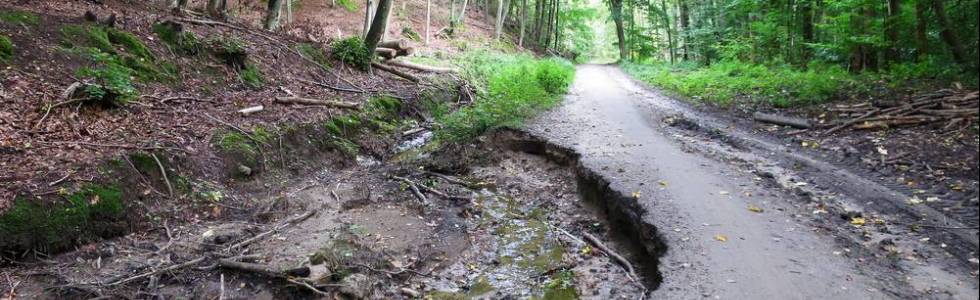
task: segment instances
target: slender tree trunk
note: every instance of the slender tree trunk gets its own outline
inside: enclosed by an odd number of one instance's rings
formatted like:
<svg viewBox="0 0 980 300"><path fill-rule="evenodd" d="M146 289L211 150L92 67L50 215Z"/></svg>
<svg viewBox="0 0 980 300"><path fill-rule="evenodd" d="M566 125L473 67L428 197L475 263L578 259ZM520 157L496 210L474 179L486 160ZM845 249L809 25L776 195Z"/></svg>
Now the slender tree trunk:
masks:
<svg viewBox="0 0 980 300"><path fill-rule="evenodd" d="M884 55L886 64L889 64L898 62L900 54L897 48L899 43L899 27L900 21L899 17L901 12L901 5L900 0L887 0L887 16L885 22L885 35L887 43Z"/></svg>
<svg viewBox="0 0 980 300"><path fill-rule="evenodd" d="M468 4L468 0L463 0L463 3L460 12L458 16L458 21L459 25L465 25L466 12Z"/></svg>
<svg viewBox="0 0 980 300"><path fill-rule="evenodd" d="M390 15L391 9L389 9L388 12L389 15L385 18L384 28L382 32L382 35L380 41L385 41L387 38L387 34L389 30L390 26L390 22L392 18ZM393 0L389 0L391 1L390 7L394 6Z"/></svg>
<svg viewBox="0 0 980 300"><path fill-rule="evenodd" d="M503 21L502 14L503 16L503 10L504 0L498 0L497 4L497 9L495 27L495 39L498 40L500 39L501 31L502 31Z"/></svg>
<svg viewBox="0 0 980 300"><path fill-rule="evenodd" d="M927 0L916 0L915 12L916 22L915 36L916 44L916 58L918 62L924 60L928 53L927 30L927 21L925 17L925 13L928 8Z"/></svg>
<svg viewBox="0 0 980 300"><path fill-rule="evenodd" d="M431 16L431 5L432 0L427 0L426 3L426 13L425 34L425 43L427 46L430 42L430 38Z"/></svg>
<svg viewBox="0 0 980 300"><path fill-rule="evenodd" d="M384 25L387 21L390 11L392 0L378 0L378 4L374 18L372 21L370 28L365 39L365 44L372 55L374 54L375 50L383 35Z"/></svg>
<svg viewBox="0 0 980 300"><path fill-rule="evenodd" d="M688 6L685 0L678 0L679 5L680 21L680 42L682 43L683 51L682 57L685 61L689 59L688 37L689 17L689 11Z"/></svg>
<svg viewBox="0 0 980 300"><path fill-rule="evenodd" d="M528 7L527 0L522 0L522 4L519 17L520 27L520 31L518 43L518 46L523 47L524 45L524 40L526 27L527 11Z"/></svg>
<svg viewBox="0 0 980 300"><path fill-rule="evenodd" d="M624 61L628 59L628 55L626 47L624 27L623 28L622 0L610 0L611 11L612 17L614 21L616 29L617 38L620 57L620 61Z"/></svg>
<svg viewBox="0 0 980 300"><path fill-rule="evenodd" d="M226 18L226 8L227 0L208 0L206 7L207 12L211 18L222 20Z"/></svg>
<svg viewBox="0 0 980 300"><path fill-rule="evenodd" d="M810 50L810 44L814 42L814 29L812 0L802 0L800 11L801 17L801 33L804 44L802 47L801 64L805 68L812 56L812 52Z"/></svg>
<svg viewBox="0 0 980 300"><path fill-rule="evenodd" d="M559 43L561 30L560 23L560 4L561 0L555 0L555 8L554 29L555 27L554 34L554 47L555 51L560 53Z"/></svg>
<svg viewBox="0 0 980 300"><path fill-rule="evenodd" d="M267 30L275 30L278 26L282 1L290 1L288 0L269 0L268 2L266 18L265 19L264 28Z"/></svg>
<svg viewBox="0 0 980 300"><path fill-rule="evenodd" d="M668 51L671 64L675 63L676 58L675 51L675 47L674 40L671 27L671 22L669 17L667 5L666 0L661 0L661 11L663 19L664 25L666 27L666 31L668 42Z"/></svg>
<svg viewBox="0 0 980 300"><path fill-rule="evenodd" d="M962 65L966 63L966 55L963 48L962 42L958 37L950 21L949 20L945 10L945 5L942 0L932 0L932 7L938 21L942 29L940 33L941 37L948 46L955 62Z"/></svg>
<svg viewBox="0 0 980 300"><path fill-rule="evenodd" d="M372 21L374 17L374 9L376 0L366 0L364 25L362 32L363 37L367 38L366 37L371 27Z"/></svg>

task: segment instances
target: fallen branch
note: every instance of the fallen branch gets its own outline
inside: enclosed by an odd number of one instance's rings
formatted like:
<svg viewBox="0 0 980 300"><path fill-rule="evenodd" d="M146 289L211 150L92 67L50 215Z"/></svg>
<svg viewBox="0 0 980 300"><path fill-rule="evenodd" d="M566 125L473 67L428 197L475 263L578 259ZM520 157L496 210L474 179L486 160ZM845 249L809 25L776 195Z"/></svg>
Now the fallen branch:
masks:
<svg viewBox="0 0 980 300"><path fill-rule="evenodd" d="M398 51L394 49L381 47L379 47L375 49L375 53L379 56L386 59L390 60L396 58L398 55Z"/></svg>
<svg viewBox="0 0 980 300"><path fill-rule="evenodd" d="M424 194L420 191L418 187L413 181L409 180L406 178L395 176L391 176L392 178L397 179L403 182L408 185L413 194L423 205L427 204L427 199Z"/></svg>
<svg viewBox="0 0 980 300"><path fill-rule="evenodd" d="M204 261L208 256L202 256L183 263L171 265L163 268L152 271L147 272L134 276L111 282L105 285L109 286L120 285L163 273L174 271L186 268L195 265Z"/></svg>
<svg viewBox="0 0 980 300"><path fill-rule="evenodd" d="M396 69L390 66L382 64L376 62L372 62L371 65L376 68L380 70L385 71L403 78L416 83L420 82L419 78L415 76L402 71Z"/></svg>
<svg viewBox="0 0 980 300"><path fill-rule="evenodd" d="M366 91L362 90L358 90L339 87L333 86L325 83L298 78L294 78L295 80L309 84L315 85L326 88L338 91L341 91L357 93L363 93Z"/></svg>
<svg viewBox="0 0 980 300"><path fill-rule="evenodd" d="M278 231L302 221L314 215L315 211L311 210L303 214L287 220L281 223L270 230L259 234L243 241L232 245L224 249L223 252L229 252L238 248L244 247Z"/></svg>
<svg viewBox="0 0 980 300"><path fill-rule="evenodd" d="M805 129L811 128L811 124L807 120L799 118L777 115L758 112L753 113L753 119L756 121L780 125L788 126L796 128Z"/></svg>
<svg viewBox="0 0 980 300"><path fill-rule="evenodd" d="M298 97L276 97L275 100L277 103L292 104L318 105L351 109L359 109L360 105L357 103L353 103L337 101L314 99L310 98Z"/></svg>
<svg viewBox="0 0 980 300"><path fill-rule="evenodd" d="M872 110L857 118L852 119L841 124L824 132L823 134L828 135L840 130L869 118L876 113L881 110L876 108Z"/></svg>
<svg viewBox="0 0 980 300"><path fill-rule="evenodd" d="M153 158L160 171L167 188L169 197L172 198L174 197L174 192L173 187L170 182L166 171L163 165L155 153L150 153L152 158Z"/></svg>
<svg viewBox="0 0 980 300"><path fill-rule="evenodd" d="M582 234L585 240L608 255L612 259L625 268L631 280L634 281L638 278L632 265L628 260L616 252L609 248L595 237L587 232L583 232Z"/></svg>
<svg viewBox="0 0 980 300"><path fill-rule="evenodd" d="M436 73L454 73L459 71L452 68L439 67L417 64L411 62L398 60L389 60L385 63L395 66L407 68L416 70L420 71Z"/></svg>
<svg viewBox="0 0 980 300"><path fill-rule="evenodd" d="M253 113L260 112L264 110L264 106L262 105L256 105L258 106L254 106L241 109L236 112L240 112L243 116L246 116Z"/></svg>

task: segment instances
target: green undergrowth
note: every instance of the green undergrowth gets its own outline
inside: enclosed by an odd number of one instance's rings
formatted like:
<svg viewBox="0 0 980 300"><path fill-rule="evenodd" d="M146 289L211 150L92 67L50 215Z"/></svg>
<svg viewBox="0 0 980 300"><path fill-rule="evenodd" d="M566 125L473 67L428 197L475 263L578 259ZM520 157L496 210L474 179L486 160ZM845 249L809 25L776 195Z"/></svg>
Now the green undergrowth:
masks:
<svg viewBox="0 0 980 300"><path fill-rule="evenodd" d="M322 66L326 67L330 66L330 64L328 56L324 50L317 46L309 43L300 43L297 48L300 53L305 57L313 61Z"/></svg>
<svg viewBox="0 0 980 300"><path fill-rule="evenodd" d="M14 55L14 46L10 38L5 35L0 34L0 62L4 62L10 60Z"/></svg>
<svg viewBox="0 0 980 300"><path fill-rule="evenodd" d="M0 251L24 251L34 249L53 251L65 250L74 245L94 241L101 237L112 236L119 233L123 228L117 223L122 221L124 209L121 190L117 186L88 185L73 193L65 194L63 203L48 205L42 205L26 199L17 199L11 208L0 216Z"/></svg>
<svg viewBox="0 0 980 300"><path fill-rule="evenodd" d="M162 22L153 25L153 31L174 53L182 55L192 56L198 54L202 48L202 44L193 32L180 30L180 25L174 23Z"/></svg>
<svg viewBox="0 0 980 300"><path fill-rule="evenodd" d="M552 107L558 103L572 81L575 67L567 61L555 58L539 59L523 54L509 54L481 51L464 54L456 61L461 67L461 76L474 87L476 98L471 105L462 108L452 113L437 116L436 120L441 126L437 132L438 138L459 141L473 138L495 128L520 126L524 121L542 111ZM441 108L431 107L437 111Z"/></svg>
<svg viewBox="0 0 980 300"><path fill-rule="evenodd" d="M323 122L323 126L328 135L323 141L326 146L335 149L352 158L360 151L359 147L354 141L359 136L366 133L389 134L396 132L400 125L400 115L402 108L402 102L398 99L385 96L371 97L359 113L334 117Z"/></svg>
<svg viewBox="0 0 980 300"><path fill-rule="evenodd" d="M12 24L17 24L25 26L32 26L36 25L40 23L40 19L37 15L30 12L17 10L8 10L6 11L0 11L0 22Z"/></svg>
<svg viewBox="0 0 980 300"><path fill-rule="evenodd" d="M274 138L272 131L264 127L259 126L254 128L246 135L237 131L229 131L221 132L215 135L212 142L220 151L229 156L240 164L250 168L255 168L259 166L261 152L262 147L269 145Z"/></svg>
<svg viewBox="0 0 980 300"><path fill-rule="evenodd" d="M353 36L333 42L331 46L331 54L337 59L348 65L354 66L363 69L367 69L371 62L373 56L367 48L363 39L358 36Z"/></svg>
<svg viewBox="0 0 980 300"><path fill-rule="evenodd" d="M244 69L239 71L239 77L244 84L251 88L255 89L259 89L264 85L265 81L261 72L256 66L251 64L247 64Z"/></svg>
<svg viewBox="0 0 980 300"><path fill-rule="evenodd" d="M814 64L805 70L782 64L764 65L732 61L722 61L706 67L691 63L670 64L661 62L643 63L622 63L623 69L636 78L652 85L674 92L695 102L713 103L722 105L741 104L766 104L777 107L786 107L819 104L857 94L870 93L874 88L882 86L893 89L914 84L936 81L948 83L956 81L969 86L976 86L976 77L967 76L964 72L942 67L930 61L913 64L896 64L885 71L854 74L838 66Z"/></svg>
<svg viewBox="0 0 980 300"><path fill-rule="evenodd" d="M90 83L84 89L85 97L121 107L139 95L132 79L148 82L152 81L164 82L176 79L179 72L175 64L157 59L148 46L138 37L128 32L96 25L66 25L61 28L61 46L69 53L80 56L88 60L90 64L76 70L76 74Z"/></svg>

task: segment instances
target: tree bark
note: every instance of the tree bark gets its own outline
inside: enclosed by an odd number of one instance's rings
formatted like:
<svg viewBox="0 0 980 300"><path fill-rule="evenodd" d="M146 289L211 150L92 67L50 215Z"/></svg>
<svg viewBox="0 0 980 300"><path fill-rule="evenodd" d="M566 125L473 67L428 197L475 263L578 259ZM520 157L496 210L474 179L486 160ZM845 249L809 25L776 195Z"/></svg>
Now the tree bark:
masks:
<svg viewBox="0 0 980 300"><path fill-rule="evenodd" d="M499 41L503 24L503 17L502 19L503 12L504 0L498 0L497 3L497 9L495 27L495 39Z"/></svg>
<svg viewBox="0 0 980 300"><path fill-rule="evenodd" d="M425 44L428 45L430 41L430 37L431 17L431 4L432 0L427 0L426 3L426 13L425 34Z"/></svg>
<svg viewBox="0 0 980 300"><path fill-rule="evenodd" d="M680 23L680 41L682 44L683 51L682 58L687 61L689 58L688 39L687 41L689 22L689 10L687 4L685 0L678 0L679 10L680 15L679 19Z"/></svg>
<svg viewBox="0 0 980 300"><path fill-rule="evenodd" d="M955 62L962 65L966 63L966 55L963 48L962 43L953 29L952 25L949 20L945 10L945 5L942 0L932 0L932 7L939 23L942 28L940 35L949 48Z"/></svg>
<svg viewBox="0 0 980 300"><path fill-rule="evenodd" d="M520 26L520 31L518 43L518 47L523 47L526 27L527 10L528 6L527 4L527 0L522 0L522 5L519 18Z"/></svg>
<svg viewBox="0 0 980 300"><path fill-rule="evenodd" d="M924 60L928 53L927 30L927 21L925 18L925 12L928 8L926 0L916 0L915 12L916 22L915 36L916 44L916 58L918 62Z"/></svg>
<svg viewBox="0 0 980 300"><path fill-rule="evenodd" d="M278 25L279 21L281 7L282 1L291 1L289 0L268 0L267 12L264 24L264 29L270 31L275 30Z"/></svg>
<svg viewBox="0 0 980 300"><path fill-rule="evenodd" d="M465 25L465 22L466 12L468 4L468 0L463 0L463 3L459 14L458 17L457 23L459 23L459 25Z"/></svg>
<svg viewBox="0 0 980 300"><path fill-rule="evenodd" d="M378 4L374 18L371 23L370 28L365 38L365 43L372 56L383 34L385 22L386 23L391 7L391 0L378 0Z"/></svg>
<svg viewBox="0 0 980 300"><path fill-rule="evenodd" d="M363 37L366 38L369 31L372 26L372 22L374 18L375 5L377 0L366 0L364 25L362 31Z"/></svg>
<svg viewBox="0 0 980 300"><path fill-rule="evenodd" d="M802 58L804 67L811 57L810 45L809 44L814 42L814 33L813 10L812 0L802 0L801 7L801 28L803 41L807 44L802 47L803 49Z"/></svg>
<svg viewBox="0 0 980 300"><path fill-rule="evenodd" d="M887 64L898 62L900 54L897 49L899 42L899 30L901 7L900 0L887 0L887 17L885 21L885 35L887 44L884 57Z"/></svg>
<svg viewBox="0 0 980 300"><path fill-rule="evenodd" d="M610 0L611 12L615 24L620 56L620 61L624 61L628 58L628 54L626 48L624 26L623 28L622 3L623 0Z"/></svg>
<svg viewBox="0 0 980 300"><path fill-rule="evenodd" d="M675 63L676 58L674 38L672 32L670 24L671 24L667 8L666 0L661 0L661 11L663 19L664 25L666 27L666 31L668 42L669 51L668 52L671 64Z"/></svg>

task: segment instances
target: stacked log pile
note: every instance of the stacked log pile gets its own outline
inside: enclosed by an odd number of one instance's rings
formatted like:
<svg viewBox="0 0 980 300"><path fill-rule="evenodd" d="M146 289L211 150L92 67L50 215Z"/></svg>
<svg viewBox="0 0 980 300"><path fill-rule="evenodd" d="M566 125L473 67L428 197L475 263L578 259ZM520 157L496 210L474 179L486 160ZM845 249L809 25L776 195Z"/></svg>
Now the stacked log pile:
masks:
<svg viewBox="0 0 980 300"><path fill-rule="evenodd" d="M372 63L372 67L395 75L416 83L420 82L419 78L409 73L400 70L395 67L410 69L417 71L433 73L444 73L455 72L455 69L423 65L412 63L407 61L397 60L398 57L411 56L415 51L414 47L410 46L409 43L403 40L392 40L379 43L375 52L383 61Z"/></svg>
<svg viewBox="0 0 980 300"><path fill-rule="evenodd" d="M920 95L906 102L898 103L880 102L874 103L870 102L848 105L837 105L828 109L837 116L837 121L831 123L832 128L828 129L824 134L830 134L845 129L881 129L902 126L911 126L933 124L941 124L943 130L949 130L967 128L980 117L980 102L977 91L969 92L957 92L949 90L942 90L935 93Z"/></svg>

